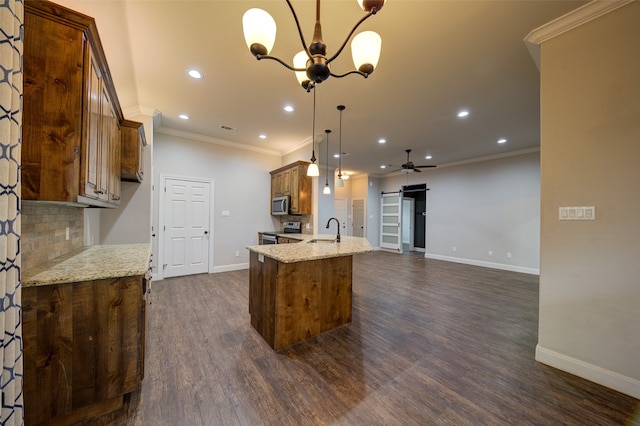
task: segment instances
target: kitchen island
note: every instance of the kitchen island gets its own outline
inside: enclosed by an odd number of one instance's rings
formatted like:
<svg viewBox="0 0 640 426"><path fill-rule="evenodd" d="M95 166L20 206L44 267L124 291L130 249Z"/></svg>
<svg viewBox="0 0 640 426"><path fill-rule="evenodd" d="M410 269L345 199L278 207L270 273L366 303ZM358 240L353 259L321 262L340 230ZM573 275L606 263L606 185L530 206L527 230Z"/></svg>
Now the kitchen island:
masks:
<svg viewBox="0 0 640 426"><path fill-rule="evenodd" d="M249 246L250 259L249 311L252 326L276 352L293 344L350 322L352 317L352 263L353 255L370 252L374 250L365 238L342 236L340 242L335 242L335 236L329 235L287 234L287 238L301 241L297 243Z"/></svg>

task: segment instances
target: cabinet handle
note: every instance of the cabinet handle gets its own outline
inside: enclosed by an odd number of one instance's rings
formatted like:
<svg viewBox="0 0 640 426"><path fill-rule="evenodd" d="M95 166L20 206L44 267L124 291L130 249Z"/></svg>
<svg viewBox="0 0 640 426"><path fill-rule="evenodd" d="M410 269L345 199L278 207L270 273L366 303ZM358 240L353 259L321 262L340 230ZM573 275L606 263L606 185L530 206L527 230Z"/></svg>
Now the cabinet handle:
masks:
<svg viewBox="0 0 640 426"><path fill-rule="evenodd" d="M106 191L102 189L96 189L95 188L94 193L99 194L105 194Z"/></svg>
<svg viewBox="0 0 640 426"><path fill-rule="evenodd" d="M112 200L117 201L121 200L120 199L120 196L112 196Z"/></svg>

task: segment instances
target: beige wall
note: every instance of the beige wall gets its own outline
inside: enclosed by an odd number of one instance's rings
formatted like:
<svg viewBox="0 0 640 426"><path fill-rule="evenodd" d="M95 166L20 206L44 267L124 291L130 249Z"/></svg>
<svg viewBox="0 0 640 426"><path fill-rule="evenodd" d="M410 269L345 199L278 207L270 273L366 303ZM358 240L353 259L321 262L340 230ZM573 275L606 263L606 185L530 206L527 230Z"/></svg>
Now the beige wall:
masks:
<svg viewBox="0 0 640 426"><path fill-rule="evenodd" d="M541 44L541 262L539 340L536 359L637 397L640 393L640 227L638 221L640 202L640 2L636 1L558 36ZM562 206L596 206L596 221L560 221L558 210Z"/></svg>

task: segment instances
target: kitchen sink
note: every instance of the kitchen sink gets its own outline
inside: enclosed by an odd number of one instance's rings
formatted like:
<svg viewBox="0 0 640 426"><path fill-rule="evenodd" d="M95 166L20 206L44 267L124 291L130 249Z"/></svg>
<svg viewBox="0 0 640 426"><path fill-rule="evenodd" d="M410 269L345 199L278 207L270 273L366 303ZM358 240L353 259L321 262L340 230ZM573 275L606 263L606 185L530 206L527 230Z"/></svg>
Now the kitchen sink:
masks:
<svg viewBox="0 0 640 426"><path fill-rule="evenodd" d="M312 239L308 241L306 242L308 243L334 243L335 241L335 239Z"/></svg>

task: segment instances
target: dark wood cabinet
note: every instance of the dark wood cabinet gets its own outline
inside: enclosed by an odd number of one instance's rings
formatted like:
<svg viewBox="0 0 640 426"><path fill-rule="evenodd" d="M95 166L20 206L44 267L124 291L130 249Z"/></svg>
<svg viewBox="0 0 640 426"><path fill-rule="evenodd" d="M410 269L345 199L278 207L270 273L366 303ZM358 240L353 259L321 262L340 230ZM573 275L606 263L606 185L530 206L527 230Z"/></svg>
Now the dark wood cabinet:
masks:
<svg viewBox="0 0 640 426"><path fill-rule="evenodd" d="M312 178L307 175L307 168L310 163L303 161L298 161L278 169L271 172L271 193L272 197L288 195L290 198L290 206L289 210L290 214L299 215L307 215L312 213Z"/></svg>
<svg viewBox="0 0 640 426"><path fill-rule="evenodd" d="M22 195L25 200L49 201L108 207L118 207L120 199L120 123L123 118L94 19L45 0L26 0L24 6L24 52L23 56L24 78L22 165Z"/></svg>
<svg viewBox="0 0 640 426"><path fill-rule="evenodd" d="M130 276L69 283L22 287L24 360L24 388L25 422L30 425L45 424L71 424L122 407L124 395L140 388L144 373L145 331L146 317L145 308L146 276Z"/></svg>
<svg viewBox="0 0 640 426"><path fill-rule="evenodd" d="M144 167L143 152L146 145L146 138L143 124L141 123L129 120L125 120L121 123L122 131L121 171L121 180L125 181L142 182L144 177Z"/></svg>

